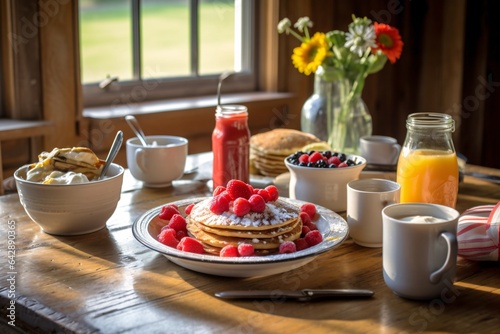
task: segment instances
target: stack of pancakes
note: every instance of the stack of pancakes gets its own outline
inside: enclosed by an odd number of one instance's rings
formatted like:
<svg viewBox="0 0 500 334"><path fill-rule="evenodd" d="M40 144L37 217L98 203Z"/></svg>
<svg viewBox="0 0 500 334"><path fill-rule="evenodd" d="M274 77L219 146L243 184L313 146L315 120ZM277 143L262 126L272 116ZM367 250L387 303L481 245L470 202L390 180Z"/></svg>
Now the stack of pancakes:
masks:
<svg viewBox="0 0 500 334"><path fill-rule="evenodd" d="M281 243L285 241L293 241L301 237L302 225L299 208L281 200L266 203L266 207L263 213L251 212L242 217L238 217L230 210L220 215L214 214L210 209L210 198L196 204L187 218L187 228L189 233L203 244L205 251L212 254L219 255L221 249L228 245L237 245L241 243L253 244L256 255L265 255L277 252Z"/></svg>
<svg viewBox="0 0 500 334"><path fill-rule="evenodd" d="M320 139L311 134L291 129L276 129L255 135L250 138L250 158L254 172L266 176L276 176L288 171L284 163L284 159L288 156L300 150L306 145L314 143L319 143Z"/></svg>

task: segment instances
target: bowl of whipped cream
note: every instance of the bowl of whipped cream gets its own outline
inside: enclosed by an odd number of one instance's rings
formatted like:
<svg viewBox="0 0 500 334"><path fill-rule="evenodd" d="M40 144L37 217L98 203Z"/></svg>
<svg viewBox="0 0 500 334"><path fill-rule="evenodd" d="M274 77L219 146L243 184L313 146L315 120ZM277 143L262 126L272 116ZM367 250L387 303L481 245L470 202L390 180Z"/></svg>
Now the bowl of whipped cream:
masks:
<svg viewBox="0 0 500 334"><path fill-rule="evenodd" d="M97 231L105 227L107 221L115 211L120 197L124 171L122 166L112 163L104 176L99 178L105 162L97 157L92 150L84 147L62 148L55 148L50 152L41 152L38 163L26 164L15 171L14 176L21 203L29 217L46 233L57 235L79 235Z"/></svg>

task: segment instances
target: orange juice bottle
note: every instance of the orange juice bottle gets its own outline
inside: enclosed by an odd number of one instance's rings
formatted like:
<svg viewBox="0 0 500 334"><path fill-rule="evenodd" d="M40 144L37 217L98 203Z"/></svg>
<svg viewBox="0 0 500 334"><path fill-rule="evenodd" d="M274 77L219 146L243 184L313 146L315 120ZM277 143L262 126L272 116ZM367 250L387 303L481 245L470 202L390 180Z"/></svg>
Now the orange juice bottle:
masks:
<svg viewBox="0 0 500 334"><path fill-rule="evenodd" d="M440 204L455 208L458 192L458 165L451 134L454 130L454 121L450 115L435 113L416 113L408 116L407 123L408 132L398 161L397 172L397 181L401 187L400 202L419 202Z"/></svg>

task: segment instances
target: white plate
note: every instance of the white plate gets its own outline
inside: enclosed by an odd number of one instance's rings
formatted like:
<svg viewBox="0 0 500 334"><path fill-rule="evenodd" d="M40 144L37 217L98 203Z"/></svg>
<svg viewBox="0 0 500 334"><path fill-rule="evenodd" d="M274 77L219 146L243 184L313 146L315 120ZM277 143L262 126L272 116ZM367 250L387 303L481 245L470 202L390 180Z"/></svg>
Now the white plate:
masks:
<svg viewBox="0 0 500 334"><path fill-rule="evenodd" d="M197 254L181 251L158 242L157 237L162 226L158 224L159 220L158 216L162 206L151 209L138 218L133 224L132 229L135 238L147 247L164 255L172 262L187 269L208 274L231 277L248 277L272 275L288 271L307 264L320 254L339 246L348 236L348 224L342 217L330 210L317 205L318 217L315 222L323 237L323 241L319 244L301 251L287 254L279 254L263 256L239 257L222 257L206 254ZM182 212L187 205L206 199L207 198L195 198L174 202ZM298 206L305 202L284 198L280 198Z"/></svg>

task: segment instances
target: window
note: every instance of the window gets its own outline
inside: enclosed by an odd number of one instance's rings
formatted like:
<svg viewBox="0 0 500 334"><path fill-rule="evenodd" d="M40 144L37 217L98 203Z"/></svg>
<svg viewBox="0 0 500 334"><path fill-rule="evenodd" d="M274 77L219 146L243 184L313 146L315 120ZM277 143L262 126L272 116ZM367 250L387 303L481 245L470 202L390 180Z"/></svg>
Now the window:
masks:
<svg viewBox="0 0 500 334"><path fill-rule="evenodd" d="M226 71L234 72L230 84L224 88L224 92L237 92L254 90L256 85L254 43L254 0L80 0L79 7L81 81L84 86L84 106L110 105L145 102L150 100L215 94L219 75Z"/></svg>

